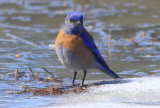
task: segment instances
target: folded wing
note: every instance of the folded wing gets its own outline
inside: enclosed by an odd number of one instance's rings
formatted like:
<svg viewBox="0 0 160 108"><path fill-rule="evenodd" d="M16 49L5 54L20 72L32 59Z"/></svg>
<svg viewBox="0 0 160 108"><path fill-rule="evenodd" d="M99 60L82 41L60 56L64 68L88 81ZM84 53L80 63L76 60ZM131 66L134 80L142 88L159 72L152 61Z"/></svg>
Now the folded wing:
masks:
<svg viewBox="0 0 160 108"><path fill-rule="evenodd" d="M120 78L116 73L109 69L108 65L106 63L102 57L99 51L94 42L94 40L90 34L85 30L81 33L80 37L81 35L82 38L84 43L94 55L97 63L98 63L100 67L98 68L107 74L114 78Z"/></svg>

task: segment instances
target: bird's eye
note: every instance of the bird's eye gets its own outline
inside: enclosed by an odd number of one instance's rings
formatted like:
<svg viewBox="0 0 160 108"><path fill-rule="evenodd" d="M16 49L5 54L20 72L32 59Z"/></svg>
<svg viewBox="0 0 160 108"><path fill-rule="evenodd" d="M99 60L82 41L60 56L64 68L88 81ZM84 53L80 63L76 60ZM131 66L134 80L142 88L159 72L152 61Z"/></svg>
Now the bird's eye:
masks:
<svg viewBox="0 0 160 108"><path fill-rule="evenodd" d="M70 22L77 22L72 19L70 19Z"/></svg>
<svg viewBox="0 0 160 108"><path fill-rule="evenodd" d="M70 22L73 22L72 18L71 20L70 18Z"/></svg>

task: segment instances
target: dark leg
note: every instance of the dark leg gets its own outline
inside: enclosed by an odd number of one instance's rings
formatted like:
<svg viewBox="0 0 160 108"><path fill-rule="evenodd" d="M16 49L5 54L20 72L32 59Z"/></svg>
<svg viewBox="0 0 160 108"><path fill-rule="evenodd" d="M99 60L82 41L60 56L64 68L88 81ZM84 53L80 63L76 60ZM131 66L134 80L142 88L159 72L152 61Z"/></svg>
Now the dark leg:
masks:
<svg viewBox="0 0 160 108"><path fill-rule="evenodd" d="M76 79L77 71L74 71L74 76L72 84L74 85L75 79Z"/></svg>
<svg viewBox="0 0 160 108"><path fill-rule="evenodd" d="M86 74L87 74L87 70L83 70L84 75L83 78L82 82L82 86L84 86L84 82Z"/></svg>

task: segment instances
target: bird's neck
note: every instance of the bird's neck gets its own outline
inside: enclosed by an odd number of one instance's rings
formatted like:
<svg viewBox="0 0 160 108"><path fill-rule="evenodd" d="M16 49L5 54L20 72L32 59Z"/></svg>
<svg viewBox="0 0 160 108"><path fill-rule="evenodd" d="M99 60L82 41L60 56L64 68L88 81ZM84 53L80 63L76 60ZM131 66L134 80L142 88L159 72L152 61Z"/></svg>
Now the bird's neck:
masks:
<svg viewBox="0 0 160 108"><path fill-rule="evenodd" d="M72 34L70 35L75 34L79 34L81 32L83 32L81 31L85 28L82 26L77 26L69 25L65 25L63 28L64 32L67 34Z"/></svg>

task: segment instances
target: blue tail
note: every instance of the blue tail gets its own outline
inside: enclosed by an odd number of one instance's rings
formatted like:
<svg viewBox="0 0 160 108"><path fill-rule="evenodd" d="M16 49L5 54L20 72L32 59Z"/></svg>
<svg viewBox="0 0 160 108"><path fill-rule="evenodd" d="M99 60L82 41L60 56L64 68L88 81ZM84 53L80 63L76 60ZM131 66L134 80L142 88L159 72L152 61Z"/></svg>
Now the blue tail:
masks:
<svg viewBox="0 0 160 108"><path fill-rule="evenodd" d="M114 72L108 68L104 67L103 65L99 64L98 69L102 71L113 78L117 79L118 78L122 79L123 78L119 76Z"/></svg>

